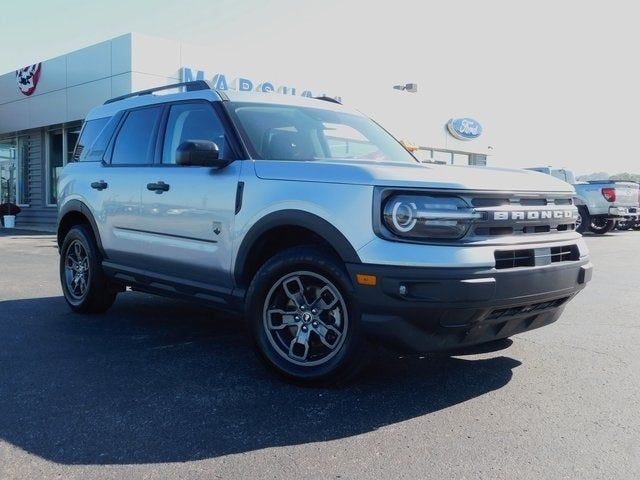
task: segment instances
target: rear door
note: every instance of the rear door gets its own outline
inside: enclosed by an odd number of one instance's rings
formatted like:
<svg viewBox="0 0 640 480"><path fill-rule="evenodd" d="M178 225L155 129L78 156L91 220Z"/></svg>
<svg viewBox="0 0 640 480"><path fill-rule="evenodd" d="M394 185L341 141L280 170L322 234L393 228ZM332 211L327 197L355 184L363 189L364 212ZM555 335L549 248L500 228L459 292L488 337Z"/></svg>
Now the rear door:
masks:
<svg viewBox="0 0 640 480"><path fill-rule="evenodd" d="M103 167L98 170L92 182L92 187L101 200L99 210L94 215L99 225L103 246L110 261L120 264L143 268L149 268L150 257L147 253L146 237L140 226L142 221L140 204L142 186L146 179L156 156L157 135L164 107L156 105L132 110L125 112L114 137L107 150Z"/></svg>
<svg viewBox="0 0 640 480"><path fill-rule="evenodd" d="M218 145L221 158L235 159L229 140L229 136L212 104L203 100L175 103L168 106L159 143L162 152L158 162L144 172L141 197L141 216L138 228L145 231L146 254L153 257L152 271L179 281L188 280L224 287L231 287L230 269L232 248L231 233L235 216L236 194L242 161L235 161L223 169L195 166L181 166L176 164L176 151L179 145L187 140L210 140Z"/></svg>

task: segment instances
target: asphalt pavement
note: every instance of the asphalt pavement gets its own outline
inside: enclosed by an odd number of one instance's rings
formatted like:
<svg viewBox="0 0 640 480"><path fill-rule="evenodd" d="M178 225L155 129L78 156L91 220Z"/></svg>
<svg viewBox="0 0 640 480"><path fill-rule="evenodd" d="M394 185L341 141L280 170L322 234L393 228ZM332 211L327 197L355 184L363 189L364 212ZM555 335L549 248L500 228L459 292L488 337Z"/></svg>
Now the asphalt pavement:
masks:
<svg viewBox="0 0 640 480"><path fill-rule="evenodd" d="M0 230L0 479L156 479L272 478L277 479L638 479L640 465L640 232L617 232L587 238L595 268L593 282L569 304L559 322L515 337L498 352L454 357L432 356L405 358L382 354L351 384L329 389L299 388L282 382L264 368L251 349L240 318L186 303L133 292L122 293L111 310L101 317L71 314L62 297L57 274L58 253L52 235Z"/></svg>

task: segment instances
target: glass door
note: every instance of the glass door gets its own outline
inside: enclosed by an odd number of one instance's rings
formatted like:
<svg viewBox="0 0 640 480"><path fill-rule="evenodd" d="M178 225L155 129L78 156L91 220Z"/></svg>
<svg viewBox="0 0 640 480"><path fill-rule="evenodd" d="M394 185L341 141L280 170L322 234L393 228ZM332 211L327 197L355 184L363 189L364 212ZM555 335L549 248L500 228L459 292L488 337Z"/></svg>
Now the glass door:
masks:
<svg viewBox="0 0 640 480"><path fill-rule="evenodd" d="M17 197L17 143L15 138L0 140L0 203L16 203Z"/></svg>

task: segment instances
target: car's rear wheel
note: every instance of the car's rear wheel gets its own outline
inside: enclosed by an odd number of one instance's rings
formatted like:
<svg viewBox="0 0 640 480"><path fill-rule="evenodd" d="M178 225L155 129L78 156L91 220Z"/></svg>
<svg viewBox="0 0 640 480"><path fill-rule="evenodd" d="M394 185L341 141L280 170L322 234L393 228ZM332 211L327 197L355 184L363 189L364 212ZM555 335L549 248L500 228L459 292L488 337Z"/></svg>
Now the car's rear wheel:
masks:
<svg viewBox="0 0 640 480"><path fill-rule="evenodd" d="M366 358L366 345L360 333L360 318L351 283L339 260L315 247L295 247L279 253L266 262L256 274L247 294L247 315L257 350L266 363L288 379L305 384L325 384L344 379L357 371Z"/></svg>
<svg viewBox="0 0 640 480"><path fill-rule="evenodd" d="M603 234L607 233L611 231L615 228L616 224L616 220L609 220L601 218L592 218L589 227L590 231L597 234Z"/></svg>
<svg viewBox="0 0 640 480"><path fill-rule="evenodd" d="M103 272L100 263L101 258L92 232L84 224L72 227L65 237L61 251L60 260L60 280L65 299L73 311L80 313L102 313L112 306L118 292L110 283Z"/></svg>

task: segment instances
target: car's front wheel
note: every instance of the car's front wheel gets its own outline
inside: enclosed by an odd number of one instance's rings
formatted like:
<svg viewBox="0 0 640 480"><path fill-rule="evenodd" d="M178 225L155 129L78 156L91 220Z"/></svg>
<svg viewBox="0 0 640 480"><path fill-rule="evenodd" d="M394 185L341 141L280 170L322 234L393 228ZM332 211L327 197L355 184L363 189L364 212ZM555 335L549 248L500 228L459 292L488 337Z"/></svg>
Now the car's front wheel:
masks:
<svg viewBox="0 0 640 480"><path fill-rule="evenodd" d="M263 265L256 274L247 293L247 312L249 324L258 352L265 361L280 374L298 383L309 384L323 384L340 380L356 372L366 359L366 344L360 332L360 316L350 280L339 260L315 247L296 247L284 251L274 256Z"/></svg>
<svg viewBox="0 0 640 480"><path fill-rule="evenodd" d="M118 291L110 283L102 271L100 263L100 255L92 232L84 225L79 225L70 229L65 237L61 251L59 268L61 284L65 299L72 310L81 313L101 313L107 310L114 302Z"/></svg>

